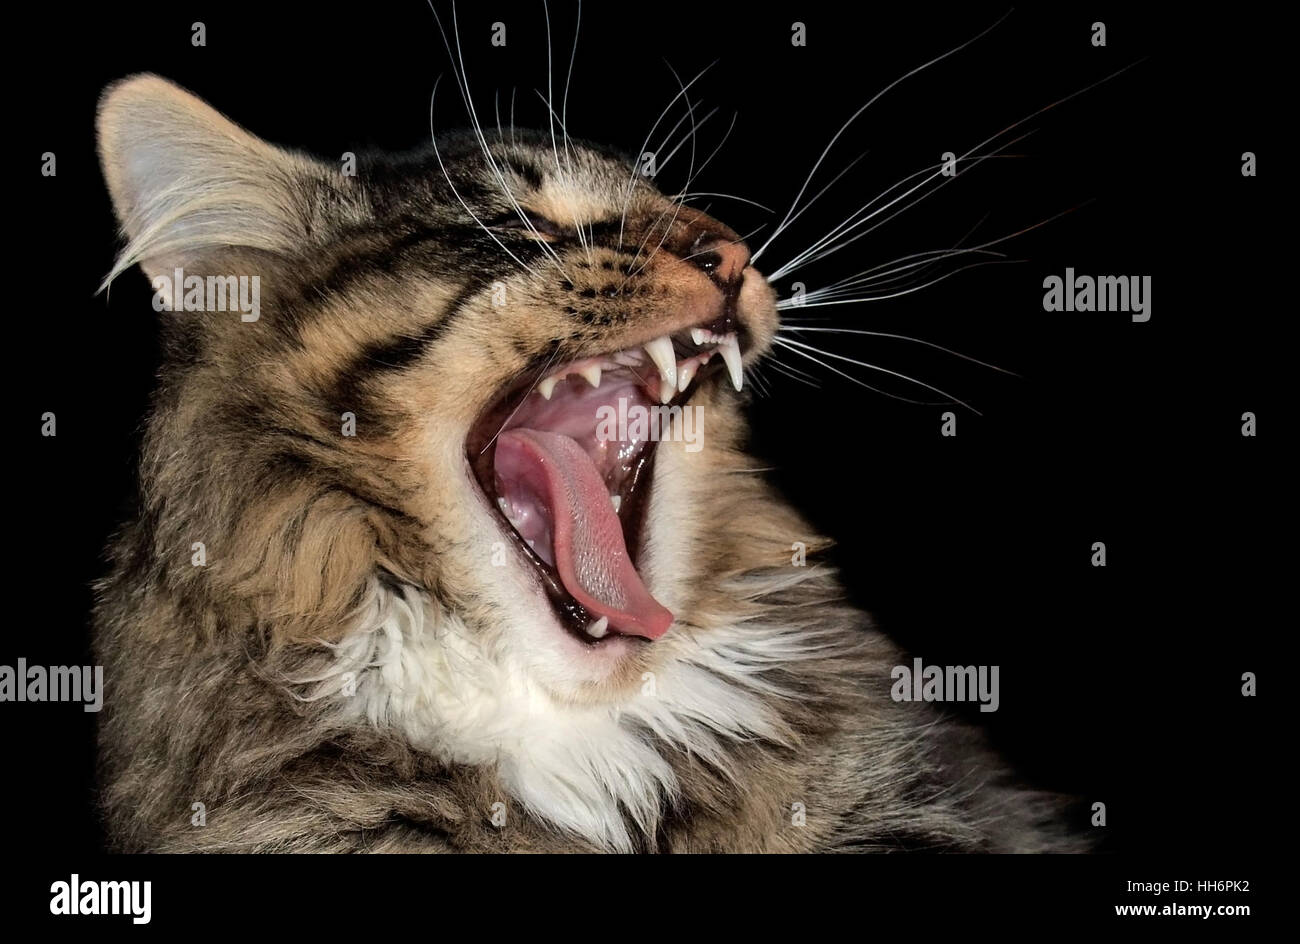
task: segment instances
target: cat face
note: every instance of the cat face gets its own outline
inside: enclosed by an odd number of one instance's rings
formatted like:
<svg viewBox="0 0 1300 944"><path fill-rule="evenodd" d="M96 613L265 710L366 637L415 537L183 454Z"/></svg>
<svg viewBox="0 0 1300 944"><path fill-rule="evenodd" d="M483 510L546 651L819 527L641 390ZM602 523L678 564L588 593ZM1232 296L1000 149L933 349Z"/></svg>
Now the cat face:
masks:
<svg viewBox="0 0 1300 944"><path fill-rule="evenodd" d="M561 698L600 703L618 699L708 627L707 587L748 564L727 538L729 473L743 465L739 404L745 369L768 348L777 325L774 295L737 234L711 217L664 196L620 158L594 147L518 132L504 137L440 136L425 154L360 160L353 174L267 145L168 82L148 76L127 80L106 93L99 120L101 154L114 205L129 241L112 274L138 263L176 303L192 278L259 277L260 310L254 322L225 311L165 312L165 378L150 427L142 478L155 524L205 538L210 564L200 576L178 565L174 580L236 619L292 640L341 638L377 581L414 585L435 600L461 641Z"/></svg>

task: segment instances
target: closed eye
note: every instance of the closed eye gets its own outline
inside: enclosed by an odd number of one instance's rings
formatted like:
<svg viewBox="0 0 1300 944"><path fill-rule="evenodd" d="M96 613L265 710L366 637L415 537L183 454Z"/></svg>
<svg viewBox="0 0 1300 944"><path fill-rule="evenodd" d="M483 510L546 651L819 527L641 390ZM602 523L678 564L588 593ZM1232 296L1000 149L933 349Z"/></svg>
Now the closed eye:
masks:
<svg viewBox="0 0 1300 944"><path fill-rule="evenodd" d="M571 235L571 231L552 220L542 215L525 211L512 213L504 214L492 223L493 228L525 232L534 236L557 238Z"/></svg>

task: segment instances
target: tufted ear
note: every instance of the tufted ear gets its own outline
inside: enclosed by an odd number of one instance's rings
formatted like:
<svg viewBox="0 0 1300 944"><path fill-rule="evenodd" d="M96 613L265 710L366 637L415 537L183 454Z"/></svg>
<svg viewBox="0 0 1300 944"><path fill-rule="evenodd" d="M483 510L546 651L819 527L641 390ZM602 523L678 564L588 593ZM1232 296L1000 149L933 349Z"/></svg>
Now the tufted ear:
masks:
<svg viewBox="0 0 1300 944"><path fill-rule="evenodd" d="M300 245L312 234L312 214L322 195L340 185L340 178L312 159L276 147L247 132L190 93L157 75L141 74L110 85L101 96L97 120L98 151L115 212L127 242L104 284L138 262L149 276L202 259L205 254L221 247L242 247L278 252Z"/></svg>

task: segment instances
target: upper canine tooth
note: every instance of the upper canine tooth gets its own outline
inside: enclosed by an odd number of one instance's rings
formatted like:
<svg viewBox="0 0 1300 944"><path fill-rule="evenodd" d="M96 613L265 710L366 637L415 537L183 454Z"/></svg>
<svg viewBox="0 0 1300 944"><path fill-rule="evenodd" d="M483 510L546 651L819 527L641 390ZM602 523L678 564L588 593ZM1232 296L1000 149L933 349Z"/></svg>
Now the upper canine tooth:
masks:
<svg viewBox="0 0 1300 944"><path fill-rule="evenodd" d="M550 400L556 385L561 378L558 376L551 376L542 380L538 385L538 390L546 400Z"/></svg>
<svg viewBox="0 0 1300 944"><path fill-rule="evenodd" d="M676 360L671 340L666 336L662 336L642 345L646 352L658 369L661 378L660 391L660 401L666 404L676 391L677 383Z"/></svg>
<svg viewBox="0 0 1300 944"><path fill-rule="evenodd" d="M700 328L692 328L690 333L693 343L698 346L706 343L706 332Z"/></svg>
<svg viewBox="0 0 1300 944"><path fill-rule="evenodd" d="M601 382L602 368L598 365L592 365L579 371L580 375L593 387L599 387Z"/></svg>
<svg viewBox="0 0 1300 944"><path fill-rule="evenodd" d="M741 391L743 384L743 373L738 340L735 334L729 334L719 339L718 350L724 361L732 384L736 391Z"/></svg>

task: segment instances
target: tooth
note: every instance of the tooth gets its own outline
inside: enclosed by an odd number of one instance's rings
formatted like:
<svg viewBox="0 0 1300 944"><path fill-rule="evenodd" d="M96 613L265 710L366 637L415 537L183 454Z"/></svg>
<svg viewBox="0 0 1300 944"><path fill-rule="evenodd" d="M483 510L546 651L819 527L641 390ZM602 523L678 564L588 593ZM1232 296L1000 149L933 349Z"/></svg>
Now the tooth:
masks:
<svg viewBox="0 0 1300 944"><path fill-rule="evenodd" d="M601 618L587 625L586 630L587 634L598 639L602 638L607 634L609 621L607 617L601 617Z"/></svg>
<svg viewBox="0 0 1300 944"><path fill-rule="evenodd" d="M743 379L741 357L737 337L733 334L729 334L719 340L718 350L724 361L733 386L737 392L742 389Z"/></svg>
<svg viewBox="0 0 1300 944"><path fill-rule="evenodd" d="M614 511L618 513L621 507L621 496L610 494L610 498Z"/></svg>
<svg viewBox="0 0 1300 944"><path fill-rule="evenodd" d="M507 502L504 497L498 496L497 501L498 506L503 515L505 515L508 519L510 516L510 510Z"/></svg>
<svg viewBox="0 0 1300 944"><path fill-rule="evenodd" d="M693 328L690 333L693 343L697 346L703 345L706 341L706 332L700 328Z"/></svg>
<svg viewBox="0 0 1300 944"><path fill-rule="evenodd" d="M681 390L685 390L689 385L698 369L698 365L694 359L680 363L678 366L678 381Z"/></svg>
<svg viewBox="0 0 1300 944"><path fill-rule="evenodd" d="M545 399L550 400L552 396L554 388L561 378L558 376L552 376L544 379L538 384L538 390Z"/></svg>
<svg viewBox="0 0 1300 944"><path fill-rule="evenodd" d="M593 365L579 371L580 375L593 387L599 387L601 382L602 370L599 365Z"/></svg>
<svg viewBox="0 0 1300 944"><path fill-rule="evenodd" d="M671 340L665 335L643 345L644 349L659 371L661 379L660 392L661 402L667 403L675 393L677 381L676 360Z"/></svg>

